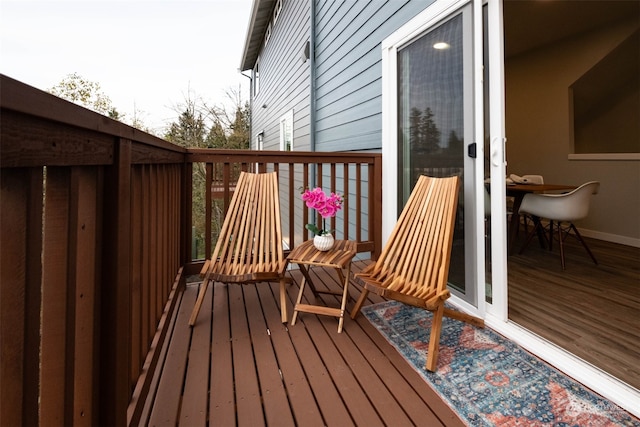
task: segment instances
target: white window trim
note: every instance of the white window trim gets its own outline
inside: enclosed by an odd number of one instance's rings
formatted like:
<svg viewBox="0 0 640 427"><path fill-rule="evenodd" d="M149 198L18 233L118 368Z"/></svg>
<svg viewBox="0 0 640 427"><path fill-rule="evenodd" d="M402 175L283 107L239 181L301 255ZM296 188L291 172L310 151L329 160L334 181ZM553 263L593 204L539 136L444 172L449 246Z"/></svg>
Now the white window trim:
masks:
<svg viewBox="0 0 640 427"><path fill-rule="evenodd" d="M256 135L255 140L256 145L255 148L256 150L260 151L264 150L264 131L261 131ZM255 163L254 168L255 166L255 171L259 171L259 163Z"/></svg>
<svg viewBox="0 0 640 427"><path fill-rule="evenodd" d="M256 61L254 68L253 89L253 95L255 98L258 94L260 90L260 59L259 57Z"/></svg>
<svg viewBox="0 0 640 427"><path fill-rule="evenodd" d="M294 111L295 110L291 109L280 118L280 151L294 151L294 132L293 125ZM290 140L289 147L286 146L287 139L286 138L287 133L290 133Z"/></svg>
<svg viewBox="0 0 640 427"><path fill-rule="evenodd" d="M266 46L271 36L272 25L271 22L270 22L267 27L265 33L265 38L264 45Z"/></svg>
<svg viewBox="0 0 640 427"><path fill-rule="evenodd" d="M277 0L274 10L273 19L273 25L275 26L279 16L282 9L282 4L283 0Z"/></svg>

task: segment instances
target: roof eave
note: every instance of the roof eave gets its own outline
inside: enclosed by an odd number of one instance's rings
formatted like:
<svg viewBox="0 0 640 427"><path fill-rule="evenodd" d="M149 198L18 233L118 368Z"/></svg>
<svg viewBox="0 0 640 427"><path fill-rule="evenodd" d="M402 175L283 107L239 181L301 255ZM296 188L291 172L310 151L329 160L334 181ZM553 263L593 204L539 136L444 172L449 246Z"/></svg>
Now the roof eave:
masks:
<svg viewBox="0 0 640 427"><path fill-rule="evenodd" d="M275 0L253 0L251 16L247 31L240 67L240 71L253 69L258 58L267 27L271 20L271 16L275 2Z"/></svg>

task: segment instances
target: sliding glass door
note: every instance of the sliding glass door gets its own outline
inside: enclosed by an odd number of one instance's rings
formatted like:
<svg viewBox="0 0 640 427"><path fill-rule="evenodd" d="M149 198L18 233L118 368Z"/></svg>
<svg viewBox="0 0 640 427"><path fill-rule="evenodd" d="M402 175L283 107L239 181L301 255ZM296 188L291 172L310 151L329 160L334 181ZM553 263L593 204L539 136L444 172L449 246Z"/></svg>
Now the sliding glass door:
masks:
<svg viewBox="0 0 640 427"><path fill-rule="evenodd" d="M387 144L383 141L383 160L388 156L396 159L393 180L398 193L392 210L396 215L400 212L420 175L442 177L455 175L461 178L458 208L449 277L449 289L476 310L479 305L479 294L478 277L484 275L484 246L477 243L484 241L483 220L478 209L484 210L484 198L481 208L476 196L483 175L476 172L484 166L475 164L484 147L477 144L477 132L482 130L482 120L478 121L476 113L478 98L474 81L475 59L474 26L474 10L471 2L436 2L417 18L383 44L383 62L392 76L383 87L383 98L386 90L389 98L391 125L395 132L385 133L392 142Z"/></svg>
<svg viewBox="0 0 640 427"><path fill-rule="evenodd" d="M442 177L456 175L465 180L465 152L464 57L464 15L460 12L398 50L398 176L399 188L397 204L399 211L404 205L419 175ZM470 229L465 223L465 185L461 185L459 207L454 236L452 266L449 280L450 286L462 293L473 288L465 283L465 230Z"/></svg>

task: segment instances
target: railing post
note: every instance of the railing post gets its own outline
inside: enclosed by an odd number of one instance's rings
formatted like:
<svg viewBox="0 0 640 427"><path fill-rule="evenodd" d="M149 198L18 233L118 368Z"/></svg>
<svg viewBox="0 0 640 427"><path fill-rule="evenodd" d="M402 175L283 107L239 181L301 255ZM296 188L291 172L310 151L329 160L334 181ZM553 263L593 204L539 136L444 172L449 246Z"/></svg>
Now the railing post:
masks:
<svg viewBox="0 0 640 427"><path fill-rule="evenodd" d="M369 168L370 172L370 176L369 181L373 184L369 191L370 191L369 198L370 203L369 210L370 214L369 219L369 230L372 230L369 240L373 242L374 246L374 249L371 254L372 260L376 260L379 256L381 252L382 246L382 176L382 156L378 156L373 159L373 167Z"/></svg>
<svg viewBox="0 0 640 427"><path fill-rule="evenodd" d="M130 269L131 246L130 242L131 210L131 141L127 139L120 139L115 142L113 164L106 169L105 179L103 261L101 318L100 327L101 340L100 367L100 412L99 419L101 425L125 425L127 421L127 409L131 393L129 357L131 344L130 337L130 296L131 292Z"/></svg>

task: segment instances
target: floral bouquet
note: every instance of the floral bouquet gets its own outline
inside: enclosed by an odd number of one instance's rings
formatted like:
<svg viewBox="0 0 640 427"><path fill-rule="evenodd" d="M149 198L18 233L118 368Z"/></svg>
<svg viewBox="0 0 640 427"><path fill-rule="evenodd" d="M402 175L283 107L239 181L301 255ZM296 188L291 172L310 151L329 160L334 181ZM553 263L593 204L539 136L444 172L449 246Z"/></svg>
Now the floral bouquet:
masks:
<svg viewBox="0 0 640 427"><path fill-rule="evenodd" d="M307 229L316 235L323 235L330 234L332 230L327 230L325 224L326 219L329 218L334 217L338 211L342 208L343 197L333 192L328 195L319 187L317 187L311 190L307 189L302 193L302 199L308 208L317 210L323 219L323 225L321 230L314 224L306 224L306 229Z"/></svg>

